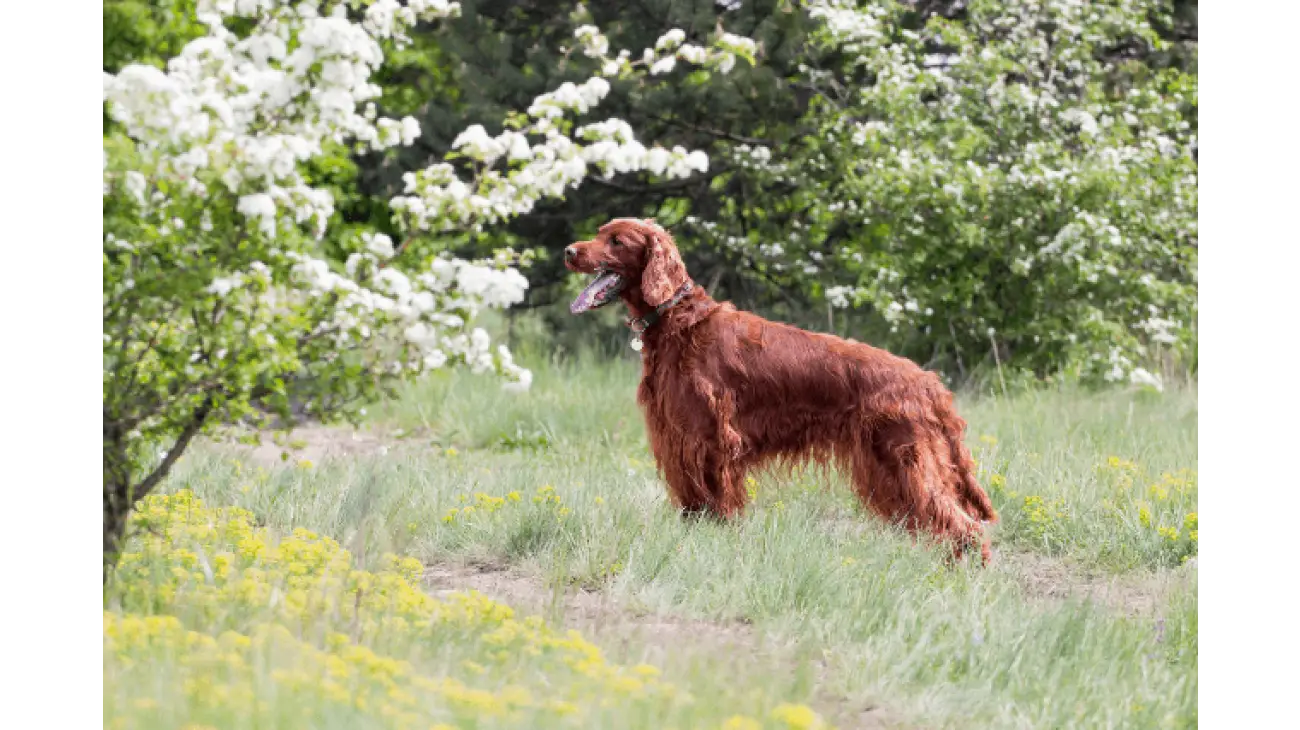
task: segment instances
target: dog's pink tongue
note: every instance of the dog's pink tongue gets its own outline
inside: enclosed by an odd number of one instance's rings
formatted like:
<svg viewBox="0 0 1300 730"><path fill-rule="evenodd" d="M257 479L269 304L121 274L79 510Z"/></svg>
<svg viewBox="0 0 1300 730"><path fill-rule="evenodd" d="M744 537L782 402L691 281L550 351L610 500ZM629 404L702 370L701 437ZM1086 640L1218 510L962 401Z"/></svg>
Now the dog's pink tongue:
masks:
<svg viewBox="0 0 1300 730"><path fill-rule="evenodd" d="M613 279L614 274L601 274L585 288L570 305L571 314L580 314L589 310L595 304L597 296L606 288Z"/></svg>

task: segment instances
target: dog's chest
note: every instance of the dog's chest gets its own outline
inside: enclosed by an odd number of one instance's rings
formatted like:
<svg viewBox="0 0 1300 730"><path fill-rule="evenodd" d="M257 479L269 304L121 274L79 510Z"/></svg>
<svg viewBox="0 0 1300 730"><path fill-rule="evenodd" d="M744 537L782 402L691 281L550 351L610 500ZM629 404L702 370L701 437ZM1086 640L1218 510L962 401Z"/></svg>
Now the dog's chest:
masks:
<svg viewBox="0 0 1300 730"><path fill-rule="evenodd" d="M642 377L639 383L637 401L648 417L664 420L676 420L672 415L704 406L694 384L694 368L681 355L680 350L672 347L647 348L642 357Z"/></svg>

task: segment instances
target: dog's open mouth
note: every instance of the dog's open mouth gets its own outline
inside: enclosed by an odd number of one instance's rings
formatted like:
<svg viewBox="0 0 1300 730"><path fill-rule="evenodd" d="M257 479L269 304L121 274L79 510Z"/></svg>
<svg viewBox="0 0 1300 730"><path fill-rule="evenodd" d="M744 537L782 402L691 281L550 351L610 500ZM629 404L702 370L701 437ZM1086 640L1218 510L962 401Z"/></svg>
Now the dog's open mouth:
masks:
<svg viewBox="0 0 1300 730"><path fill-rule="evenodd" d="M570 305L571 313L576 315L590 310L599 308L613 301L626 285L626 279L618 274L608 271L598 271L591 282Z"/></svg>

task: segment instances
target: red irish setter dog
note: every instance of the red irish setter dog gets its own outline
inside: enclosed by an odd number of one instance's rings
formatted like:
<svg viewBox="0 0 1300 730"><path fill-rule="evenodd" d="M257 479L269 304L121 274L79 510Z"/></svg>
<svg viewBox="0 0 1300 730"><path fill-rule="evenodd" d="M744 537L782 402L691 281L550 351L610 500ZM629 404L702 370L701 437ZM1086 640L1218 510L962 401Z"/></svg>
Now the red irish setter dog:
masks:
<svg viewBox="0 0 1300 730"><path fill-rule="evenodd" d="M575 315L622 298L630 313L634 347L642 349L643 375L638 392L654 456L675 502L686 512L732 517L746 505L745 472L772 463L790 466L804 460L841 466L850 476L861 501L885 519L902 524L915 535L925 531L951 544L956 557L978 542L985 562L991 557L982 522L997 520L993 506L974 476L972 457L963 442L964 420L956 413L952 395L936 377L911 361L867 345L772 322L713 299L691 281L671 235L651 220L616 219L603 226L593 240L575 243L564 250L568 269L597 276L569 307Z"/></svg>

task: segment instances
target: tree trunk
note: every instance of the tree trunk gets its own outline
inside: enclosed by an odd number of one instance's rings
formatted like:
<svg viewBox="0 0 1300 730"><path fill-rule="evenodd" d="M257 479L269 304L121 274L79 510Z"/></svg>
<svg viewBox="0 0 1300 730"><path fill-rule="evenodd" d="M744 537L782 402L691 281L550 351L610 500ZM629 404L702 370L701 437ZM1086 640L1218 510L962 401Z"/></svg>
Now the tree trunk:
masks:
<svg viewBox="0 0 1300 730"><path fill-rule="evenodd" d="M129 509L121 507L122 503L128 501L122 497L110 496L110 489L124 496L125 490L119 491L122 485L111 485L105 482L105 491L103 526L103 579L105 583L120 554L126 526Z"/></svg>
<svg viewBox="0 0 1300 730"><path fill-rule="evenodd" d="M197 407L171 447L154 470L138 482L134 481L132 465L123 435L124 430L119 423L110 418L107 409L104 416L103 464L104 468L104 556L104 583L118 558L124 542L128 518L135 502L149 495L169 473L175 463L204 425L214 406L211 395Z"/></svg>
<svg viewBox="0 0 1300 730"><path fill-rule="evenodd" d="M109 417L101 404L95 411L95 588L96 598L103 598L104 583L108 578L108 571L117 560L117 553L121 551L123 537L126 533L126 518L131 512L131 492L134 486L131 482L131 463L121 439L121 430Z"/></svg>
<svg viewBox="0 0 1300 730"><path fill-rule="evenodd" d="M133 501L129 459L119 444L106 440L103 446L104 471L103 480L103 579L105 583L120 554L128 518Z"/></svg>

